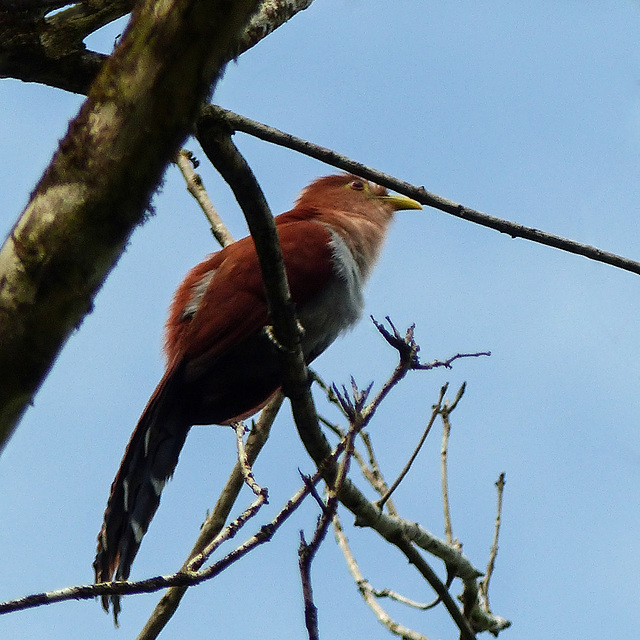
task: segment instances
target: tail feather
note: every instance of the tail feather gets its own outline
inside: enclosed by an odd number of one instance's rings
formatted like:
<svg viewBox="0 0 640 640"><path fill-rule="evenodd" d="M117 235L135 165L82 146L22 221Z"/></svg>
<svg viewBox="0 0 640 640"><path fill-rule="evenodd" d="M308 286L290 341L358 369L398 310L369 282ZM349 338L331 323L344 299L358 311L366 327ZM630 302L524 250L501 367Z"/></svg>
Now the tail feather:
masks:
<svg viewBox="0 0 640 640"><path fill-rule="evenodd" d="M174 370L166 375L160 382L143 413L132 435L113 483L104 516L104 520L98 539L96 558L93 564L96 583L128 579L131 567L141 542L158 507L163 486L173 473L190 427L181 408L179 375ZM102 596L102 606L107 612L112 603L115 623L120 610L119 596Z"/></svg>

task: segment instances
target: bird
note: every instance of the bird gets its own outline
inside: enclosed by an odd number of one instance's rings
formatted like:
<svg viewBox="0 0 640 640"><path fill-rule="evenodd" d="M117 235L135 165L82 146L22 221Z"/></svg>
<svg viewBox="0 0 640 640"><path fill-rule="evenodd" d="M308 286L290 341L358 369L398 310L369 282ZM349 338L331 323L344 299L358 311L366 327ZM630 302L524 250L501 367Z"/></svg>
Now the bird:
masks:
<svg viewBox="0 0 640 640"><path fill-rule="evenodd" d="M162 490L175 469L188 432L193 425L226 425L248 418L265 406L282 385L277 348L270 329L270 318L255 246L250 235L215 252L189 271L173 297L165 329L166 369L135 427L110 490L93 565L96 583L127 580L140 544L159 505ZM363 288L381 250L390 223L396 211L423 208L417 201L402 195L389 194L385 188L349 173L318 178L302 191L292 209L275 217L288 282L302 334L301 345L307 365L313 361L342 333L357 321L364 307ZM116 623L120 607L119 596L102 596L102 606L107 612L111 602Z"/></svg>

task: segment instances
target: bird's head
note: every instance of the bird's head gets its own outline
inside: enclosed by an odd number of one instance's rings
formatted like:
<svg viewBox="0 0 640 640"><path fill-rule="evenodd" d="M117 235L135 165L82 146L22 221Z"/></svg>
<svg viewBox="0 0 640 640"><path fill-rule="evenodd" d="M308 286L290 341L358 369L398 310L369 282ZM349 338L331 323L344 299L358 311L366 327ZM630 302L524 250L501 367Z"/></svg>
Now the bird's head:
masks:
<svg viewBox="0 0 640 640"><path fill-rule="evenodd" d="M342 212L352 216L363 216L374 219L379 218L383 221L389 221L395 211L410 209L421 209L422 205L413 199L397 194L390 195L385 188L352 174L338 174L320 178L314 181L301 192L296 204L296 209L309 210Z"/></svg>
<svg viewBox="0 0 640 640"><path fill-rule="evenodd" d="M302 191L293 211L304 217L310 217L328 225L340 235L350 248L363 276L367 276L376 259L383 242L390 221L397 210L422 209L422 205L413 199L400 195L392 195L383 187L351 174L338 174L317 179Z"/></svg>

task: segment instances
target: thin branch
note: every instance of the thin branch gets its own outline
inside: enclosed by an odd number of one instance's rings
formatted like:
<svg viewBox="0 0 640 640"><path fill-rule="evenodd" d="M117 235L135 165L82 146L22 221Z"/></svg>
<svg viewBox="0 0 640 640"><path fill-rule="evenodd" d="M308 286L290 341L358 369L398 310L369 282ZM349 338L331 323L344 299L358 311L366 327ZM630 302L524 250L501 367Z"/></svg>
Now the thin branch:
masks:
<svg viewBox="0 0 640 640"><path fill-rule="evenodd" d="M219 244L224 247L230 244L234 241L233 237L212 203L205 188L201 176L194 171L198 165L192 153L185 149L181 149L176 156L175 162L184 177L187 186L187 190L196 200L210 223L212 233Z"/></svg>
<svg viewBox="0 0 640 640"><path fill-rule="evenodd" d="M368 433L363 429L360 434L369 458L369 463L374 480L371 483L374 489L382 496L386 494L389 489L381 470L374 452L372 443ZM385 502L385 506L390 515L398 515L396 507L390 497Z"/></svg>
<svg viewBox="0 0 640 640"><path fill-rule="evenodd" d="M369 586L372 594L379 598L388 598L412 608L423 611L431 609L435 606L433 602L428 603L418 602L389 589L383 589L379 590ZM440 603L439 598L435 603Z"/></svg>
<svg viewBox="0 0 640 640"><path fill-rule="evenodd" d="M258 546L270 541L275 533L300 505L309 493L309 488L305 485L295 494L269 523L260 527L259 531L220 560L207 568L197 571L182 570L176 573L165 576L159 576L139 581L118 581L70 587L53 591L35 594L14 600L0 603L0 614L29 609L46 604L71 600L91 599L103 595L124 595L154 592L170 586L189 587L214 578L228 567L236 562Z"/></svg>
<svg viewBox="0 0 640 640"><path fill-rule="evenodd" d="M448 466L447 464L448 444L450 432L450 424L449 420L443 417L443 430L441 450L441 478L442 492L443 514L445 538L450 545L454 543L451 521L451 515L448 488Z"/></svg>
<svg viewBox="0 0 640 640"><path fill-rule="evenodd" d="M391 331L387 330L382 323L377 322L372 316L371 319L377 329L388 343L398 351L399 363L391 376L374 399L362 412L367 422L379 405L393 387L411 370L429 370L442 367L449 369L454 361L461 358L479 357L492 355L490 351L473 353L457 354L445 360L435 360L429 363L422 363L419 358L420 347L416 343L414 335L415 325L411 325L406 331L404 336L401 335L388 316L385 319L390 326Z"/></svg>
<svg viewBox="0 0 640 640"><path fill-rule="evenodd" d="M258 486L257 499L236 518L231 522L205 547L201 553L193 557L182 571L189 572L197 571L198 568L204 565L214 552L225 542L235 537L238 532L246 525L249 520L255 516L263 505L267 503L266 494L266 490L260 490Z"/></svg>
<svg viewBox="0 0 640 640"><path fill-rule="evenodd" d="M449 417L450 413L454 410L462 397L466 388L466 383L463 383L458 392L452 406L446 403L440 412L443 422L443 432L441 450L441 477L444 517L444 521L445 537L450 544L455 544L452 531L450 506L448 490L448 474L447 470L448 466L448 444L451 427Z"/></svg>
<svg viewBox="0 0 640 640"><path fill-rule="evenodd" d="M443 367L451 370L452 363L458 359L465 358L475 358L485 356L490 357L492 352L488 351L483 352L465 353L458 353L443 361L441 360L434 360L428 363L417 363L413 368L417 370L430 370L436 368Z"/></svg>
<svg viewBox="0 0 640 640"><path fill-rule="evenodd" d="M454 216L509 235L513 238L518 237L575 254L640 275L640 262L636 261L587 245L478 211L433 193L358 162L336 152L279 130L234 113L217 106L209 105L202 110L201 119L207 119L215 111L218 117L222 114L233 129L304 154L330 165L357 175L412 198L423 204Z"/></svg>
<svg viewBox="0 0 640 640"><path fill-rule="evenodd" d="M371 440L367 432L363 428L358 434L362 440L370 462L368 464L361 452L354 446L352 456L358 465L363 476L377 493L382 496L388 491L388 487L381 472L373 451ZM346 435L342 428L319 415L319 420L339 437L343 439ZM385 504L389 513L393 515L398 515L392 500L388 500Z"/></svg>
<svg viewBox="0 0 640 640"><path fill-rule="evenodd" d="M283 378L283 391L290 400L297 429L306 447L315 450L314 460L322 460L330 455L331 448L318 425L317 415L309 387L310 381L301 346L301 332L287 283L282 254L274 221L263 193L249 166L231 140L231 133L225 121L220 119L210 118L199 123L197 137L205 153L230 186L246 218L257 251L276 342L284 348L277 350Z"/></svg>
<svg viewBox="0 0 640 640"><path fill-rule="evenodd" d="M319 640L319 636L317 612L317 608L314 602L310 572L311 558L313 554L309 551L313 547L306 542L303 531L300 529L300 544L298 553L299 565L299 570L301 579L304 607L304 616L309 640Z"/></svg>
<svg viewBox="0 0 640 640"><path fill-rule="evenodd" d="M334 527L334 532L339 546L347 562L348 568L364 600L374 613L380 622L392 633L408 640L428 640L427 637L394 621L384 609L382 608L377 600L377 594L362 574L349 546L347 538L344 532L339 518L335 516L333 521Z"/></svg>
<svg viewBox="0 0 640 640"><path fill-rule="evenodd" d="M248 458L243 438L246 431L245 425L241 422L231 423L231 427L234 431L236 435L236 442L238 457L238 461L240 465L245 484L249 487L256 496L264 496L266 502L268 498L268 490L259 486L254 477L250 462Z"/></svg>
<svg viewBox="0 0 640 640"><path fill-rule="evenodd" d="M480 584L480 590L485 602L487 611L490 611L489 600L489 584L493 572L498 551L498 542L501 523L502 504L504 488L506 483L505 478L505 474L503 471L495 484L497 489L497 509L494 536L491 548L486 572L484 577Z"/></svg>
<svg viewBox="0 0 640 640"><path fill-rule="evenodd" d="M299 567L303 590L303 597L305 609L305 622L308 632L309 640L319 640L317 609L314 603L311 576L311 565L320 546L326 536L329 526L336 515L338 503L338 494L348 472L354 448L354 440L358 432L356 425L352 425L340 443L344 443L344 454L340 463L334 487L327 486L328 499L326 505L323 505L322 512L317 524L312 541L308 545L301 530L300 535L301 541L298 553L299 559Z"/></svg>
<svg viewBox="0 0 640 640"><path fill-rule="evenodd" d="M402 481L408 472L422 447L432 427L435 420L441 409L443 399L448 387L448 382L441 389L437 403L433 406L432 413L423 433L418 443L409 459L397 478L385 494L375 504L381 509Z"/></svg>

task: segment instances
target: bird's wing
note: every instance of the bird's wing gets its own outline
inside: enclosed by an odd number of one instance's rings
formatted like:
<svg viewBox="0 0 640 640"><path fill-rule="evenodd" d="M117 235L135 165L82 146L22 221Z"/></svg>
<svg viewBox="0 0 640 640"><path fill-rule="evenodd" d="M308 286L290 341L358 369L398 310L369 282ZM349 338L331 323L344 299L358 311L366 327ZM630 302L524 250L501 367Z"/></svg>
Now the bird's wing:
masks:
<svg viewBox="0 0 640 640"><path fill-rule="evenodd" d="M167 353L170 359L178 353L187 361L193 361L202 357L211 362L230 348L258 331L269 323L267 303L254 244L251 238L245 238L222 250L194 269L177 293L168 325ZM298 220L278 225L278 231L293 301L297 305L303 305L319 293L335 275L332 267L331 234L325 226L309 220Z"/></svg>

